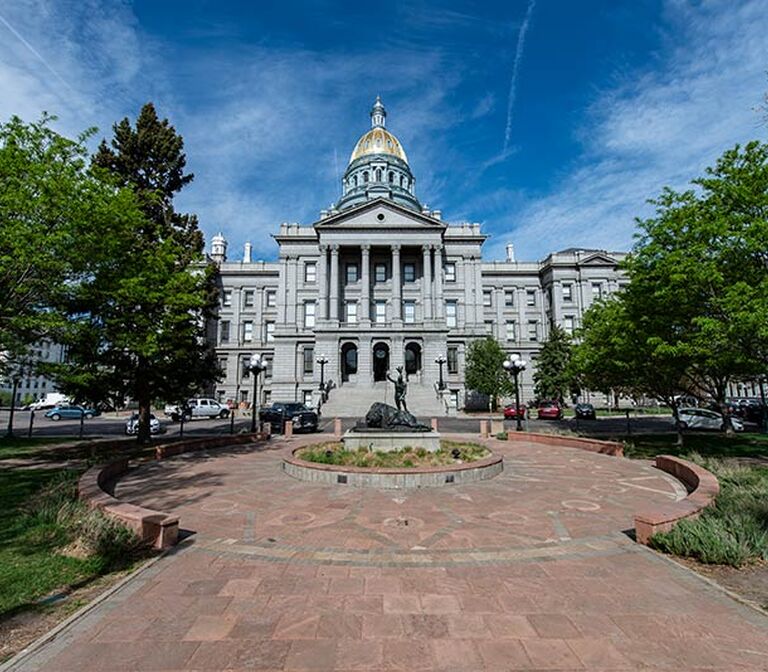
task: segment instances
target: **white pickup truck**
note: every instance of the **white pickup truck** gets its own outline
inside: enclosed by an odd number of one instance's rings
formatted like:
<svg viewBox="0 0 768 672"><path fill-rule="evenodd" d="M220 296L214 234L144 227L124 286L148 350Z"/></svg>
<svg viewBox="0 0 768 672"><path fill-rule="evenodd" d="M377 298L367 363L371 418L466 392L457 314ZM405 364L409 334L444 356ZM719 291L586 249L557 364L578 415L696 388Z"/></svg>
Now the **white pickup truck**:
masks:
<svg viewBox="0 0 768 672"><path fill-rule="evenodd" d="M227 418L230 413L228 407L221 404L214 399L204 398L188 399L184 406L184 411L183 416L185 420L197 418ZM164 414L174 422L178 422L182 416L182 408L177 404L167 404L164 409Z"/></svg>
<svg viewBox="0 0 768 672"><path fill-rule="evenodd" d="M61 404L65 404L69 403L69 398L64 394L56 392L52 392L46 394L40 399L30 404L26 407L26 410L35 411L53 408Z"/></svg>

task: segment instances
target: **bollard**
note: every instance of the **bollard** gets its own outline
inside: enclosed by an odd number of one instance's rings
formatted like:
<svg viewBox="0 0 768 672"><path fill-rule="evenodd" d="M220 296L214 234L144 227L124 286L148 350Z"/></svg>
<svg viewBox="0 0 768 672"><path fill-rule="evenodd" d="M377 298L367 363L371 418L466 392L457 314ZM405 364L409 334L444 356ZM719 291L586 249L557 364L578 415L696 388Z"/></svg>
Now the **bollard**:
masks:
<svg viewBox="0 0 768 672"><path fill-rule="evenodd" d="M291 438L293 434L293 422L289 420L290 421L285 421L284 426L284 437L287 438Z"/></svg>
<svg viewBox="0 0 768 672"><path fill-rule="evenodd" d="M480 420L480 434L482 438L488 438L488 422L485 420Z"/></svg>
<svg viewBox="0 0 768 672"><path fill-rule="evenodd" d="M438 419L436 418L432 418L431 421L432 430L436 432L438 431Z"/></svg>
<svg viewBox="0 0 768 672"><path fill-rule="evenodd" d="M491 420L491 429L490 433L494 436L505 431L504 424L503 420Z"/></svg>
<svg viewBox="0 0 768 672"><path fill-rule="evenodd" d="M334 421L334 436L337 438L341 438L342 434L342 422L340 418L335 418Z"/></svg>
<svg viewBox="0 0 768 672"><path fill-rule="evenodd" d="M235 409L231 409L230 414L230 432L229 430L230 435L234 434Z"/></svg>

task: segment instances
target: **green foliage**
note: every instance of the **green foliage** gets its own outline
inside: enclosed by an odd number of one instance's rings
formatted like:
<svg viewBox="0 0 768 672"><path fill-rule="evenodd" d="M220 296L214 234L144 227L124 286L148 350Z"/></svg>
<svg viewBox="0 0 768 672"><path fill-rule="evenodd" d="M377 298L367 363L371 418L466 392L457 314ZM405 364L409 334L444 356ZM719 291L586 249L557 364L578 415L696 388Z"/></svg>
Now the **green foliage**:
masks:
<svg viewBox="0 0 768 672"><path fill-rule="evenodd" d="M722 489L713 506L704 510L698 519L681 521L669 532L655 535L650 541L653 547L665 552L693 558L705 563L724 564L739 567L747 563L768 559L768 468L736 466L719 459L704 458L692 453L688 458L701 464L717 476Z"/></svg>
<svg viewBox="0 0 768 672"><path fill-rule="evenodd" d="M127 396L138 402L140 417L139 442L149 441L149 410L152 399L183 399L213 382L219 374L213 350L206 340L206 322L213 314L216 296L213 268L205 264L202 254L202 237L195 217L174 212L172 196L193 178L184 174L183 140L165 120L159 121L151 103L143 107L134 129L126 118L115 126L111 149L104 141L92 162L102 176L130 189L134 204L132 215L112 224L91 248L87 278L68 290L63 306L69 318L58 339L67 345L69 362L56 368L59 387L76 397L95 401L106 400L121 405Z"/></svg>
<svg viewBox="0 0 768 672"><path fill-rule="evenodd" d="M570 392L576 387L571 364L573 347L569 336L560 326L554 325L550 331L549 338L543 344L536 361L536 370L533 377L535 393L538 399L556 400L562 403Z"/></svg>
<svg viewBox="0 0 768 672"><path fill-rule="evenodd" d="M455 464L458 460L469 462L484 458L490 454L488 450L479 444L445 441L441 441L440 451L430 452L422 448L414 449L410 447L388 452L370 451L364 448L353 451L344 450L343 444L335 442L322 444L305 448L298 453L298 457L306 461L333 465L378 468L410 468L426 466L434 466ZM459 458L453 458L453 449L459 449Z"/></svg>
<svg viewBox="0 0 768 672"><path fill-rule="evenodd" d="M43 116L40 121L28 125L16 117L0 125L0 275L0 352L4 353L0 366L18 368L31 343L50 334L62 321L61 313L51 309L60 299L66 287L79 281L87 271L86 267L92 244L117 221L131 215L131 196L98 178L89 170L84 142L90 133L85 133L75 141L62 137L50 128L53 117Z"/></svg>
<svg viewBox="0 0 768 672"><path fill-rule="evenodd" d="M495 406L498 397L514 394L514 385L503 366L506 354L497 341L490 337L471 342L467 349L466 359L465 380L467 387L489 397L491 406Z"/></svg>

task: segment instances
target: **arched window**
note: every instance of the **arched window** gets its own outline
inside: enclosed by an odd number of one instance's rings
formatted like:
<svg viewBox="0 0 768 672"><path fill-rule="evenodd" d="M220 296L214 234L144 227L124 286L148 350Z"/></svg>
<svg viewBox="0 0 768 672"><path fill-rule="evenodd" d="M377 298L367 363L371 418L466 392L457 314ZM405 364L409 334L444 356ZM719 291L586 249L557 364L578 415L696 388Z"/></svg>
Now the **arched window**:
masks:
<svg viewBox="0 0 768 672"><path fill-rule="evenodd" d="M394 182L394 174L391 170L388 175L388 180L390 184L393 184Z"/></svg>
<svg viewBox="0 0 768 672"><path fill-rule="evenodd" d="M353 185L355 188L357 185L357 181L358 183L357 176L358 175L354 175L352 179Z"/></svg>
<svg viewBox="0 0 768 672"><path fill-rule="evenodd" d="M376 170L376 182L381 182L382 180L382 172L380 168L379 168L377 169Z"/></svg>
<svg viewBox="0 0 768 672"><path fill-rule="evenodd" d="M368 171L364 171L363 176L363 181L364 183L368 183L369 181L369 175Z"/></svg>
<svg viewBox="0 0 768 672"><path fill-rule="evenodd" d="M401 175L400 178L400 187L402 188L404 185L404 180L405 180L404 176Z"/></svg>

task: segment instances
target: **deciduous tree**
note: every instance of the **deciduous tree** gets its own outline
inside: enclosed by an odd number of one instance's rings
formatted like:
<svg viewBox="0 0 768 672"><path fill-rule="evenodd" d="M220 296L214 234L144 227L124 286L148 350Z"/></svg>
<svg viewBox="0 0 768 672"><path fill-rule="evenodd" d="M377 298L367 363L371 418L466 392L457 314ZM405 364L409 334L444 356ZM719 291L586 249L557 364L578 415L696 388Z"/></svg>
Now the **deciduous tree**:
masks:
<svg viewBox="0 0 768 672"><path fill-rule="evenodd" d="M489 397L489 410L495 407L499 396L508 395L514 392L513 384L502 366L506 356L499 343L490 337L471 342L467 350L465 376L465 384L469 388Z"/></svg>

